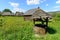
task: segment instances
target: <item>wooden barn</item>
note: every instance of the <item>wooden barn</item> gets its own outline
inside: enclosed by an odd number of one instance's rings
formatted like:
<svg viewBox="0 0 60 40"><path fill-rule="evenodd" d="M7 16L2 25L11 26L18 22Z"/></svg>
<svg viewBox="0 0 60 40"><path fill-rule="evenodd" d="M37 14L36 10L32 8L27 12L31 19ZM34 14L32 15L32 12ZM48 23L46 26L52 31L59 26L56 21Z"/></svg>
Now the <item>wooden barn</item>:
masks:
<svg viewBox="0 0 60 40"><path fill-rule="evenodd" d="M38 8L31 9L24 13L24 20L31 20L35 18L40 18L40 17L44 18L48 17L51 18L51 15L44 11L38 7Z"/></svg>

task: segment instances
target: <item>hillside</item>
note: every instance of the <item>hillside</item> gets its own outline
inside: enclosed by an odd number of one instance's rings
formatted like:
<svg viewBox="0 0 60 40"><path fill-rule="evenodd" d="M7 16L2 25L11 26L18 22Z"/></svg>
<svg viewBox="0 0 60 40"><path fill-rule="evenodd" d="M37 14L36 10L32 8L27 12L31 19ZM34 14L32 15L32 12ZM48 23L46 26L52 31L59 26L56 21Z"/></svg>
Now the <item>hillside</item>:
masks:
<svg viewBox="0 0 60 40"><path fill-rule="evenodd" d="M60 11L57 11L53 12L47 12L50 14L54 17L60 18Z"/></svg>
<svg viewBox="0 0 60 40"><path fill-rule="evenodd" d="M47 12L51 14L56 13L60 13L60 11L56 11L52 12Z"/></svg>

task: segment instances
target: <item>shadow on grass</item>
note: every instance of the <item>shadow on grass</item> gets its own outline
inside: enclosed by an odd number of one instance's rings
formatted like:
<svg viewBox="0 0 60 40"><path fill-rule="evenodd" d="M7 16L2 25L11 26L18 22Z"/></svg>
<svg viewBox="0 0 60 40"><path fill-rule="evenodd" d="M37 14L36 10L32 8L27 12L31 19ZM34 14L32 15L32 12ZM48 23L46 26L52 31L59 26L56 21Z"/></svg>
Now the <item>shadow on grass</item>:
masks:
<svg viewBox="0 0 60 40"><path fill-rule="evenodd" d="M46 29L47 33L51 34L55 34L56 32L56 30L50 27L47 27Z"/></svg>
<svg viewBox="0 0 60 40"><path fill-rule="evenodd" d="M36 24L33 26L44 28L47 26L43 24Z"/></svg>
<svg viewBox="0 0 60 40"><path fill-rule="evenodd" d="M56 30L43 24L37 24L33 25L36 27L40 27L46 29L46 33L53 34L57 33L56 32Z"/></svg>

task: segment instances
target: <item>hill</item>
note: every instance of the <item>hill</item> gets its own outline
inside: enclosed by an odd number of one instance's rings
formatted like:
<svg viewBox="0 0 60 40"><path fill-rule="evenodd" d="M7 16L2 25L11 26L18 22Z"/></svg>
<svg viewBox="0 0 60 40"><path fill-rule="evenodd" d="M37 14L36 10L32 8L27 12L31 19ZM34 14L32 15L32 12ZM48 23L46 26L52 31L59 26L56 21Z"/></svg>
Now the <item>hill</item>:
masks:
<svg viewBox="0 0 60 40"><path fill-rule="evenodd" d="M51 12L47 12L51 14L56 13L60 13L60 11L55 11Z"/></svg>

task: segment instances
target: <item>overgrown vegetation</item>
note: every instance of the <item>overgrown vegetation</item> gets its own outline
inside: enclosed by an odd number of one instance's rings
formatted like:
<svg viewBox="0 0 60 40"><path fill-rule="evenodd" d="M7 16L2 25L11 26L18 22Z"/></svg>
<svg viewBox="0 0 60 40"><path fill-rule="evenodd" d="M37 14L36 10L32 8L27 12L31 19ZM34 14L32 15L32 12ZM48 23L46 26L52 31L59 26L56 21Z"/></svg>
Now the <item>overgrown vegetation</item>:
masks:
<svg viewBox="0 0 60 40"><path fill-rule="evenodd" d="M42 37L41 36L38 38L35 37L33 31L33 23L30 21L25 21L24 22L23 17L19 17L5 16L3 17L2 15L0 18L0 40L60 40L60 20L59 21L57 20L60 19L60 14L59 16L59 14L55 14L57 15L53 17L52 22L49 22L49 26L48 24L49 28L46 30L48 30L46 35ZM59 19L57 19L57 18L58 18Z"/></svg>

